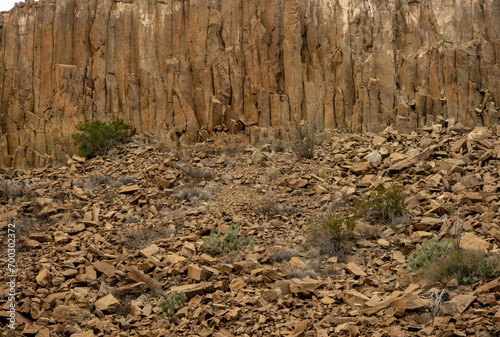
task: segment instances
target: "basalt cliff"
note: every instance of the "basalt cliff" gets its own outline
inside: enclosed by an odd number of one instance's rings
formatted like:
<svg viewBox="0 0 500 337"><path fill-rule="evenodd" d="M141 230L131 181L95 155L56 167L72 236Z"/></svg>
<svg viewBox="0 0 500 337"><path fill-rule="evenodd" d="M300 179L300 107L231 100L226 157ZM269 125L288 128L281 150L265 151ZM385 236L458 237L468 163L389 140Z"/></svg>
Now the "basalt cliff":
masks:
<svg viewBox="0 0 500 337"><path fill-rule="evenodd" d="M500 94L500 2L495 0L128 0L30 0L0 15L0 165L22 167L38 167L66 158L74 152L71 136L77 123L86 119L108 119L121 116L140 133L146 132L164 137L168 141L191 142L209 137L216 130L244 131L261 136L288 137L290 120L317 120L326 128L345 128L357 132L377 132L392 124L400 130L409 131L436 121L438 116L466 126L496 124Z"/></svg>

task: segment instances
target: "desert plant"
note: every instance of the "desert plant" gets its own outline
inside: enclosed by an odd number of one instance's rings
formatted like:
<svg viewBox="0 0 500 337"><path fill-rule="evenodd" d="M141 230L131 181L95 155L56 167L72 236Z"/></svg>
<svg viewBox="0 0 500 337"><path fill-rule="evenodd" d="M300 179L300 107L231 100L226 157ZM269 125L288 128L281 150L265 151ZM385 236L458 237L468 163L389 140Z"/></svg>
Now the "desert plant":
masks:
<svg viewBox="0 0 500 337"><path fill-rule="evenodd" d="M205 180L212 180L216 177L213 171L209 169L198 169L185 166L178 166L179 170L183 172L186 175L198 181Z"/></svg>
<svg viewBox="0 0 500 337"><path fill-rule="evenodd" d="M415 271L421 276L432 282L443 280L449 278L456 278L459 283L464 284L470 284L500 276L500 258L496 257L487 257L485 252L480 250L467 250L454 247L454 239L445 239L440 242L432 239L427 241L418 248L415 254L411 254L408 258L408 267L410 271Z"/></svg>
<svg viewBox="0 0 500 337"><path fill-rule="evenodd" d="M292 107L289 95L286 95L288 99L290 118L291 116L291 129L293 140L292 148L296 155L303 158L312 159L314 156L314 150L316 143L316 133L322 130L320 115L320 103L322 99L321 87L315 85L311 82L309 82L305 85L315 89L311 89L312 96L306 101L307 113L306 120L301 121L299 122L296 117L291 108Z"/></svg>
<svg viewBox="0 0 500 337"><path fill-rule="evenodd" d="M243 223L234 223L222 233L219 229L212 231L210 237L203 243L203 247L210 252L216 254L223 254L238 250L242 250L247 252L252 250L255 246L255 240L251 237L247 238L239 233Z"/></svg>
<svg viewBox="0 0 500 337"><path fill-rule="evenodd" d="M84 133L72 134L72 138L74 139L74 143L78 148L78 153L82 156L86 157L98 155L105 155L117 141L122 141L130 138L130 132L131 126L123 122L123 119L118 118L108 122L104 122L99 120L95 120L91 122L87 120L76 125L76 129Z"/></svg>
<svg viewBox="0 0 500 337"><path fill-rule="evenodd" d="M184 292L173 291L166 299L158 301L157 305L162 313L169 318L173 317L178 310L184 307L187 298Z"/></svg>
<svg viewBox="0 0 500 337"><path fill-rule="evenodd" d="M408 260L408 267L410 271L415 271L425 266L436 258L440 258L450 253L453 249L453 240L449 239L444 239L440 242L433 238L432 239L425 241L422 245L418 246L415 253L409 255Z"/></svg>
<svg viewBox="0 0 500 337"><path fill-rule="evenodd" d="M379 185L371 190L369 194L365 196L356 202L356 209L362 217L373 223L378 222L389 222L395 218L404 216L406 213L406 203L403 186L396 184L392 184L389 188L385 188L383 185Z"/></svg>
<svg viewBox="0 0 500 337"><path fill-rule="evenodd" d="M186 186L179 190L174 196L174 198L180 201L185 200L190 200L195 197L201 200L209 200L212 196L210 193L204 190L200 189L196 187L188 186Z"/></svg>
<svg viewBox="0 0 500 337"><path fill-rule="evenodd" d="M34 195L32 190L25 181L15 180L11 180L5 179L0 185L0 196L4 195L7 198L11 198L15 199L16 198L25 196L30 197Z"/></svg>
<svg viewBox="0 0 500 337"><path fill-rule="evenodd" d="M352 242L355 236L354 231L358 217L356 214L352 214L345 216L335 214L322 219L312 219L308 230L307 241L309 246L319 249L319 253L343 258L345 254L351 250Z"/></svg>
<svg viewBox="0 0 500 337"><path fill-rule="evenodd" d="M281 170L275 167L269 167L266 169L266 173L268 176L270 181L278 179L281 175Z"/></svg>

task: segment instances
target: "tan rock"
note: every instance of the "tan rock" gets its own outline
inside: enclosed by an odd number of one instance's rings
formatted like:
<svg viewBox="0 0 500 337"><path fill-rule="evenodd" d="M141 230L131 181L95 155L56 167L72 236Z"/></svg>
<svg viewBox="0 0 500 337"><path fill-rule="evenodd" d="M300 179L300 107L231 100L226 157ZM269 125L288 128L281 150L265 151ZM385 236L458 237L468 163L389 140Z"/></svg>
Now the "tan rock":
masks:
<svg viewBox="0 0 500 337"><path fill-rule="evenodd" d="M352 263L348 263L345 267L345 270L349 273L354 275L358 277L365 277L366 275L366 274L359 266L354 263L350 262Z"/></svg>
<svg viewBox="0 0 500 337"><path fill-rule="evenodd" d="M109 294L99 299L94 303L96 308L97 308L104 312L112 313L116 311L120 305L120 301L116 299L113 295Z"/></svg>
<svg viewBox="0 0 500 337"><path fill-rule="evenodd" d="M486 252L490 249L491 245L490 243L485 240L480 238L476 235L472 233L467 233L462 236L460 243L461 248L465 249L474 250L481 250L485 252Z"/></svg>

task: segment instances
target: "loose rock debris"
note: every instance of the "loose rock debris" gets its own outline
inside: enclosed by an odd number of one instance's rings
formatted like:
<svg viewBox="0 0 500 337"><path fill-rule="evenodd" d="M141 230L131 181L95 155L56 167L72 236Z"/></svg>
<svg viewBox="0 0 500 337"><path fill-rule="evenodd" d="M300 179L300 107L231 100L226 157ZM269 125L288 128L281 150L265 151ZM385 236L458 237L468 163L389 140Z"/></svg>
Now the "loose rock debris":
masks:
<svg viewBox="0 0 500 337"><path fill-rule="evenodd" d="M409 134L403 134L390 127L377 135L356 135L326 129L311 161L298 158L290 151L278 152L266 144L229 154L194 146L186 158L174 153L162 153L153 147L123 146L113 156L88 159L74 157L64 166L26 171L3 168L0 190L0 227L5 228L9 222L17 222L19 231L16 330L17 335L34 336L370 336L492 336L500 334L500 278L462 287L453 279L429 285L415 279L406 269L406 258L418 245L432 237L450 237L459 221L462 232L461 246L482 249L490 255L499 253L500 230L499 207L500 128L477 127L472 130L443 121ZM321 217L368 193L371 186L394 183L402 184L407 192L409 222L379 225L376 230L360 223L353 252L344 260L329 256L320 256L313 250L304 248L310 217ZM202 246L213 229L225 230L234 222L242 222L242 234L253 237L257 244L254 251L212 256ZM186 293L187 304L170 319L164 318L155 302L174 291ZM263 211L262 200L295 211L271 212ZM8 304L5 295L0 298L0 320L6 323ZM195 188L201 193L183 192L190 197L178 198L179 192ZM9 291L4 281L0 286L3 296ZM7 333L7 324L0 328ZM88 184L89 179L100 183ZM205 175L194 172L213 172Z"/></svg>

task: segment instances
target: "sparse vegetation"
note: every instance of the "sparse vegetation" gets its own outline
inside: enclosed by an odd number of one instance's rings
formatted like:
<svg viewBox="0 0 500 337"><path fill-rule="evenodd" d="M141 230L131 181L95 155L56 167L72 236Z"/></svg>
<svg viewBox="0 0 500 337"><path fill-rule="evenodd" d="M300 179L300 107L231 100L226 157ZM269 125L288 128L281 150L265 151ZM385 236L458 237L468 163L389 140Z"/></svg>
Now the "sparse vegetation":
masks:
<svg viewBox="0 0 500 337"><path fill-rule="evenodd" d="M284 262L288 262L292 257L299 256L299 252L296 250L287 248L283 248L275 251L270 254L269 260L272 264L274 262L279 263Z"/></svg>
<svg viewBox="0 0 500 337"><path fill-rule="evenodd" d="M415 253L409 255L408 260L408 267L411 271L415 271L425 266L434 260L450 253L453 249L453 240L449 239L444 239L440 242L433 238L428 240L418 247L417 248Z"/></svg>
<svg viewBox="0 0 500 337"><path fill-rule="evenodd" d="M385 188L382 184L371 190L369 194L356 202L356 209L363 218L373 223L390 223L396 221L398 217L402 217L406 215L406 204L403 186L396 184L392 184L389 188Z"/></svg>
<svg viewBox="0 0 500 337"><path fill-rule="evenodd" d="M105 185L112 186L116 184L116 180L112 177L108 175L94 174L92 174L85 179L83 183L83 188L86 190L93 190L97 188L102 185Z"/></svg>
<svg viewBox="0 0 500 337"><path fill-rule="evenodd" d="M276 214L285 213L290 214L294 213L295 209L296 208L280 203L278 203L269 198L266 198L262 200L255 206L255 210L257 214L263 214L269 216L278 215Z"/></svg>
<svg viewBox="0 0 500 337"><path fill-rule="evenodd" d="M215 178L215 175L213 171L209 169L199 169L183 166L179 166L178 169L186 175L194 179L199 181L204 180L211 180Z"/></svg>
<svg viewBox="0 0 500 337"><path fill-rule="evenodd" d="M32 190L25 181L15 180L9 180L5 179L0 185L0 198L3 194L7 199L12 198L16 198L25 196L30 197L34 194Z"/></svg>
<svg viewBox="0 0 500 337"><path fill-rule="evenodd" d="M354 230L356 226L357 214L352 214L345 216L335 214L326 218L320 219L313 219L309 227L307 240L309 246L319 249L319 254L326 254L332 256L338 256L339 258L343 258L347 252L351 251L352 241L354 238Z"/></svg>
<svg viewBox="0 0 500 337"><path fill-rule="evenodd" d="M120 234L120 240L123 245L129 249L134 250L139 250L144 248L151 244L155 240L162 237L167 237L171 234L175 232L175 228L168 227L157 227L153 228L141 226L136 227L124 229Z"/></svg>
<svg viewBox="0 0 500 337"><path fill-rule="evenodd" d="M78 148L78 153L84 157L89 157L99 155L106 155L115 143L120 141L124 141L130 138L130 132L131 126L125 123L123 119L118 118L108 122L104 122L99 120L89 121L82 122L76 125L76 129L82 133L72 135L75 144Z"/></svg>
<svg viewBox="0 0 500 337"><path fill-rule="evenodd" d="M204 190L200 189L196 187L188 186L181 188L174 196L174 198L180 201L185 200L190 200L194 198L197 198L201 200L209 200L212 196L210 193Z"/></svg>
<svg viewBox="0 0 500 337"><path fill-rule="evenodd" d="M307 263L304 268L301 268L287 263L284 269L284 272L286 279L292 279L297 278L301 279L306 278L317 279L318 276L315 270L319 268L319 264L317 260L314 260Z"/></svg>
<svg viewBox="0 0 500 337"><path fill-rule="evenodd" d="M456 278L460 284L470 284L498 277L500 276L500 259L498 256L492 257L487 257L483 251L477 250L468 250L454 248L453 239L445 239L440 242L430 239L417 248L416 253L409 256L408 268L412 271L416 271L418 275L432 282L448 280L452 278Z"/></svg>
<svg viewBox="0 0 500 337"><path fill-rule="evenodd" d="M281 175L281 171L278 168L274 167L270 167L266 168L266 173L268 176L270 181L278 179Z"/></svg>
<svg viewBox="0 0 500 337"><path fill-rule="evenodd" d="M184 307L187 298L184 292L177 293L179 292L174 291L165 299L157 302L157 305L162 313L168 318L172 318L178 310Z"/></svg>
<svg viewBox="0 0 500 337"><path fill-rule="evenodd" d="M208 240L204 241L203 245L205 249L214 254L223 254L235 251L240 250L247 252L251 251L255 246L255 240L251 237L247 238L239 233L243 223L234 223L222 233L219 229L213 230Z"/></svg>

